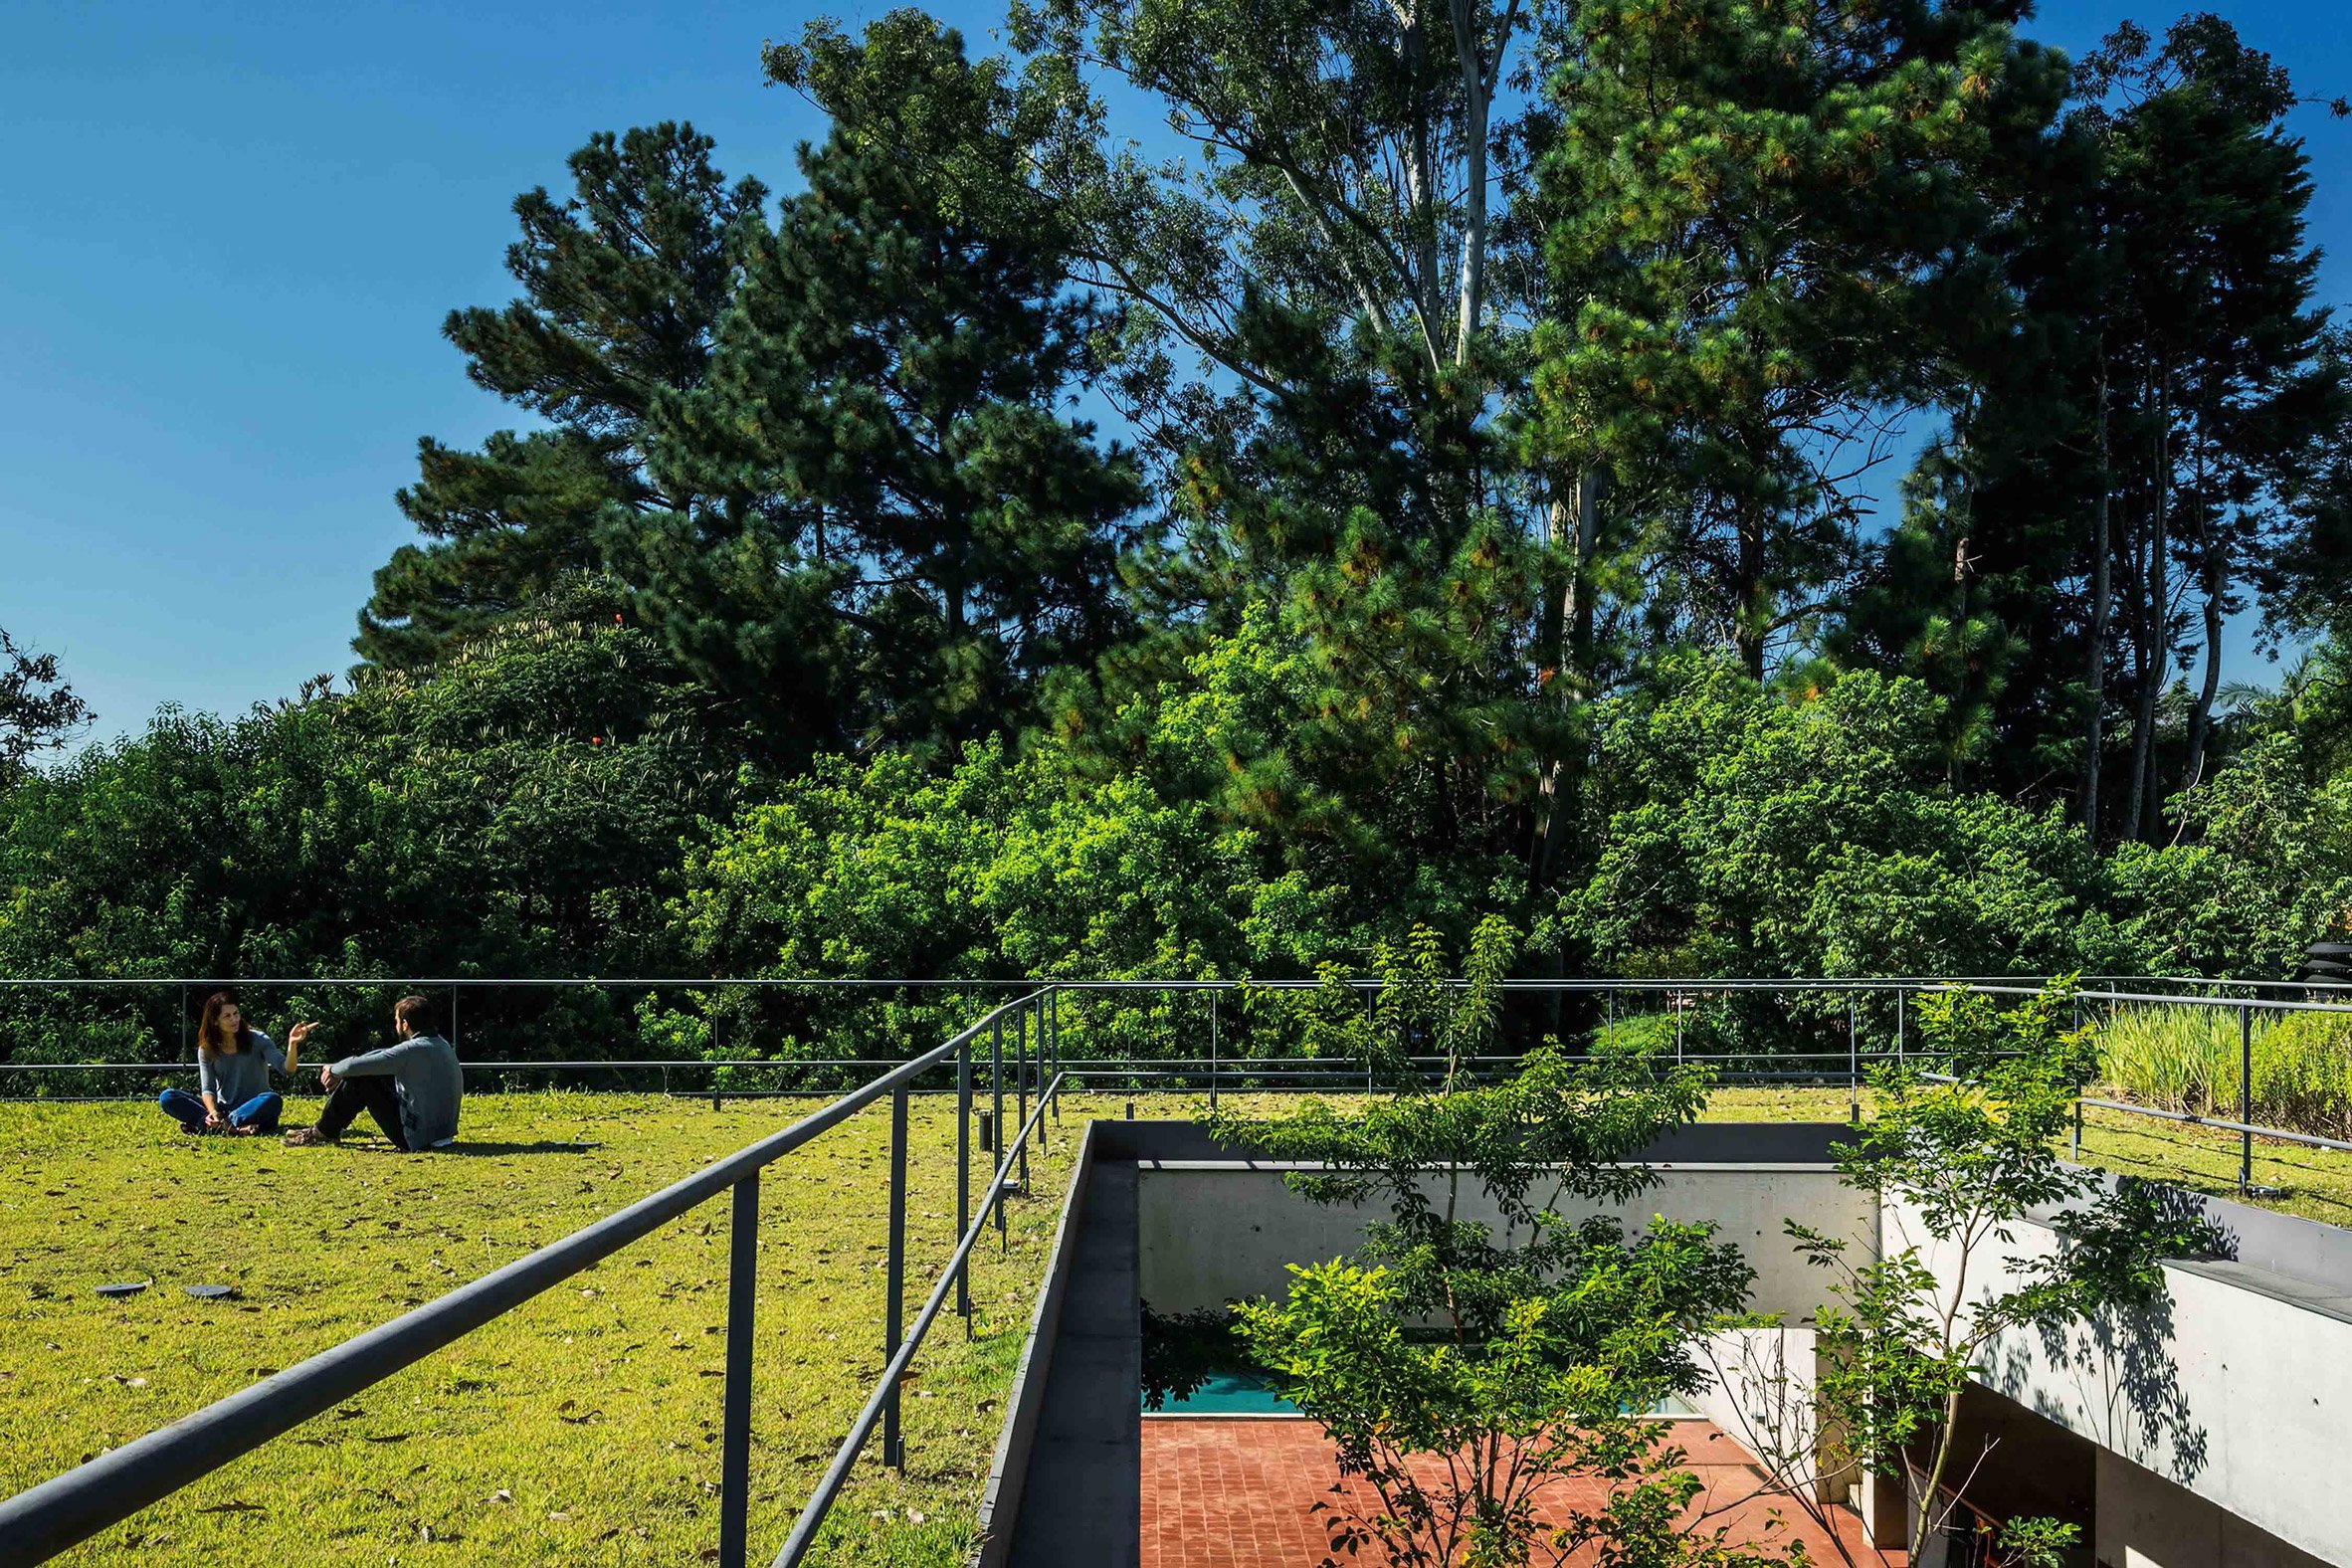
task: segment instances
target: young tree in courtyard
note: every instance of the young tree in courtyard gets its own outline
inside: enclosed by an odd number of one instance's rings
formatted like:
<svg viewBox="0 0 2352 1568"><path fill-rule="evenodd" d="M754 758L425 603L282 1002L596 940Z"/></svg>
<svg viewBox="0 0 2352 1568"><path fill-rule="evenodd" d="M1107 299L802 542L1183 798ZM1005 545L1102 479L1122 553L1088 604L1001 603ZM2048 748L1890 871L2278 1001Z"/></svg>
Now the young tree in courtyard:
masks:
<svg viewBox="0 0 2352 1568"><path fill-rule="evenodd" d="M1856 1259L1846 1241L1785 1221L1801 1255L1830 1274L1837 1303L1817 1313L1818 1376L1806 1422L1757 1419L1735 1435L1761 1458L1776 1487L1817 1519L1825 1516L1818 1485L1825 1473L1898 1476L1908 1497L1910 1561L1959 1521L1990 1440L1970 1434L1962 1397L2002 1336L2147 1304L2163 1295L2162 1259L2207 1253L2221 1241L2209 1223L2166 1203L2161 1189L2127 1179L2110 1184L2058 1154L2077 1096L2097 1064L2089 1030L2062 1027L2072 982L2062 979L2014 1007L1960 991L1923 995L1916 1009L1924 1056L1935 1068L1882 1069L1873 1077L1875 1111L1836 1153L1845 1180L1896 1208L1878 1259ZM1994 1561L2020 1568L2057 1568L2075 1528L2044 1518L2006 1520L1990 1542ZM2047 1224L2057 1245L2040 1253L2010 1253L2026 1223ZM1792 1408L1768 1398L1766 1411Z"/></svg>
<svg viewBox="0 0 2352 1568"><path fill-rule="evenodd" d="M1358 1259L1295 1268L1287 1297L1240 1306L1241 1333L1277 1385L1335 1441L1344 1482L1322 1512L1334 1557L1367 1549L1424 1568L1594 1560L1625 1564L1755 1564L1781 1558L1733 1543L1689 1507L1701 1487L1642 1411L1697 1382L1691 1342L1701 1326L1739 1306L1751 1274L1735 1247L1713 1241L1709 1227L1658 1220L1632 1238L1614 1218L1567 1219L1562 1206L1630 1200L1655 1179L1627 1157L1698 1111L1703 1079L1635 1052L1604 1052L1577 1064L1545 1045L1496 1083L1474 1083L1470 1060L1494 1041L1502 978L1517 944L1507 925L1490 919L1473 936L1463 989L1442 986L1443 952L1429 932L1384 964L1396 982L1361 1044L1400 1071L1405 1056L1436 1053L1445 1064L1434 1089L1398 1071L1399 1089L1347 1120L1320 1103L1267 1123L1213 1116L1214 1132L1322 1169L1288 1179L1309 1202L1383 1208ZM1569 1474L1603 1479L1604 1502L1540 1519L1546 1486Z"/></svg>

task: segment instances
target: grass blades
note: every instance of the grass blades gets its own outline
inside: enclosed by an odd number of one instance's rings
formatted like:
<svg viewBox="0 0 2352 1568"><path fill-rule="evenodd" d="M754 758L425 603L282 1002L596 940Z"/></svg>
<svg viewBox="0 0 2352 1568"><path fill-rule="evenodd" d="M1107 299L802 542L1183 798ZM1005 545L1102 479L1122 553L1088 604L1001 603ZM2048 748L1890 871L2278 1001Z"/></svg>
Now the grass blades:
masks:
<svg viewBox="0 0 2352 1568"><path fill-rule="evenodd" d="M324 1149L287 1149L272 1139L186 1138L150 1105L0 1103L0 1140L12 1178L0 1203L0 1495L23 1489L543 1245L806 1113L815 1101L705 1102L606 1095L520 1094L470 1098L462 1153L402 1157L371 1136ZM162 1553L171 1563L696 1563L715 1542L729 1204L722 1198L58 1560L92 1565ZM881 1370L887 1121L885 1105L866 1111L764 1174L750 1512L753 1556L772 1554ZM893 1568L961 1562L1084 1113L1072 1095L1064 1125L1033 1160L1033 1195L1009 1203L1010 1253L984 1238L972 1274L979 1336L969 1344L952 1312L933 1327L904 1392L908 1468L902 1480L869 1456L833 1511L820 1561ZM954 1206L952 1098L919 1096L910 1107L908 1315L951 1252ZM155 1287L120 1301L96 1296L98 1282L153 1277ZM193 1300L186 1282L234 1284L236 1299Z"/></svg>
<svg viewBox="0 0 2352 1568"><path fill-rule="evenodd" d="M2242 1044L2238 1012L2233 1008L2134 1006L2119 1009L2098 1027L2102 1081L2120 1096L2172 1111L2236 1119L2241 1111ZM2252 1119L2258 1124L2334 1138L2352 1138L2352 1015L2313 1013L2257 1014L2253 1027Z"/></svg>

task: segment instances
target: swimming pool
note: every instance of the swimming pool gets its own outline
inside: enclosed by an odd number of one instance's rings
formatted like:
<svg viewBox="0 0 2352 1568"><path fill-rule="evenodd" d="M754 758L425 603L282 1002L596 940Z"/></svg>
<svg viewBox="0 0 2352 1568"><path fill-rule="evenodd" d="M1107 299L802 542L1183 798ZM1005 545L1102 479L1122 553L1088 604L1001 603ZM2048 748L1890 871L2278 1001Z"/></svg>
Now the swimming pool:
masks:
<svg viewBox="0 0 2352 1568"><path fill-rule="evenodd" d="M1233 1416L1237 1415L1299 1416L1299 1409L1275 1392L1270 1379L1255 1372L1220 1372L1210 1374L1200 1387L1182 1398L1170 1397L1164 1410L1152 1414Z"/></svg>
<svg viewBox="0 0 2352 1568"><path fill-rule="evenodd" d="M1146 1414L1185 1416L1302 1416L1300 1409L1277 1393L1269 1378L1257 1372L1226 1372L1211 1373L1201 1386L1185 1397L1171 1397L1163 1410ZM1700 1413L1686 1401L1671 1394L1644 1414L1660 1419L1691 1419Z"/></svg>

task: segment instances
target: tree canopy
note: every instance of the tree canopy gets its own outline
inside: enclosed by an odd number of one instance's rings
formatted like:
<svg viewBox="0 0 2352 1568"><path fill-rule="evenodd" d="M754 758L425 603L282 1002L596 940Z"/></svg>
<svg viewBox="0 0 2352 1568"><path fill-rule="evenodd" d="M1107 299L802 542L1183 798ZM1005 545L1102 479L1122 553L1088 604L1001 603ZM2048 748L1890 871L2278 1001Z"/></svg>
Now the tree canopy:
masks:
<svg viewBox="0 0 2352 1568"><path fill-rule="evenodd" d="M720 149L684 119L589 137L560 184L516 199L512 300L453 310L444 333L514 425L469 446L427 437L396 504L419 530L376 574L350 678L240 718L165 712L143 734L43 761L85 716L56 663L0 640L0 955L28 976L233 969L578 974L626 961L673 974L1300 975L1361 964L1420 924L1459 942L1496 915L1525 931L1531 971L1799 975L2148 969L2277 976L2352 909L2346 656L2352 350L2317 294L2304 83L2211 15L2122 29L2079 60L2039 44L2014 3L1177 5L1168 0L1021 0L992 56L916 9L769 44L761 68L826 115L777 186L721 172ZM2289 661L2275 691L2232 680L2258 649Z"/></svg>

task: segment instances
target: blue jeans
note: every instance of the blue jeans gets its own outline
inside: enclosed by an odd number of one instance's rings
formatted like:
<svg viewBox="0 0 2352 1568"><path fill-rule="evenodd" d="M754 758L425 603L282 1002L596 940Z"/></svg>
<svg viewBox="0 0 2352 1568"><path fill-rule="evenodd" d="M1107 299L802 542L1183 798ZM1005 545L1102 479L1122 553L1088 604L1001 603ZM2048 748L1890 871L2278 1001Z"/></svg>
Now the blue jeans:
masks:
<svg viewBox="0 0 2352 1568"><path fill-rule="evenodd" d="M282 1095L266 1090L229 1110L225 1119L232 1128L251 1127L260 1132L276 1130L283 1110ZM160 1108L180 1122L191 1133L205 1131L206 1111L202 1097L184 1090L170 1087L159 1094Z"/></svg>

